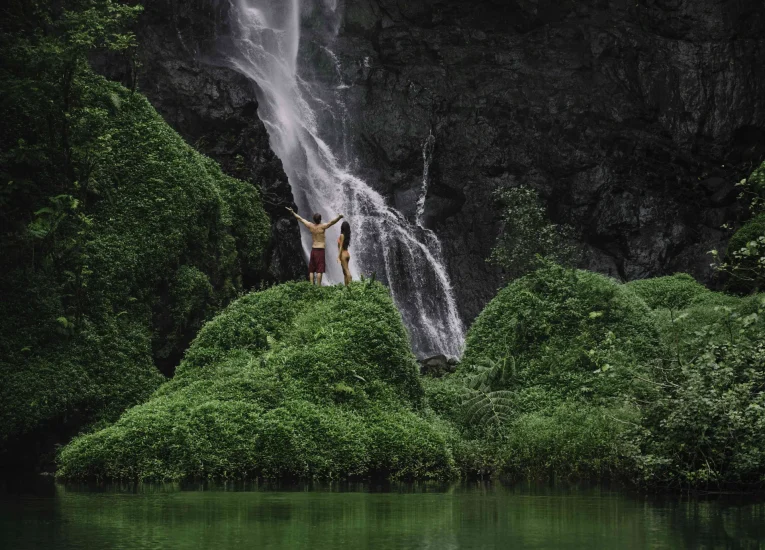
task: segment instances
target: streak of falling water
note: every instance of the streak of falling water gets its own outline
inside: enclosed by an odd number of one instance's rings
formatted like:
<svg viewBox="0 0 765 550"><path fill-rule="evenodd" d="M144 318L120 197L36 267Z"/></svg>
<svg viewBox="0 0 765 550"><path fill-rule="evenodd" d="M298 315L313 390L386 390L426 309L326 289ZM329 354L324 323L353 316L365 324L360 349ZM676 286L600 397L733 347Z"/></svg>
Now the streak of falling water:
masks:
<svg viewBox="0 0 765 550"><path fill-rule="evenodd" d="M260 85L259 114L269 133L272 148L282 161L300 212L304 217L318 211L327 220L342 212L351 224L353 232L351 271L356 280L360 274L376 274L378 280L387 284L409 330L415 353L422 357L438 353L456 356L461 354L464 332L449 279L440 256L440 246L434 233L417 224L411 224L397 211L387 206L382 196L342 166L318 131L317 116L310 105L327 105L298 74L297 62L300 39L300 0L230 0L232 11L231 31L234 47L232 52L226 52L229 64ZM332 239L337 229L330 232L326 279L333 284L342 281L341 269L334 259ZM303 244L306 256L311 247L310 235L303 231ZM334 0L325 0L325 4L336 7Z"/></svg>
<svg viewBox="0 0 765 550"><path fill-rule="evenodd" d="M429 181L429 172L435 146L435 138L431 131L423 144L422 157L423 155L423 171L422 186L420 196L418 200L416 212L416 221L419 226L423 227L423 219Z"/></svg>

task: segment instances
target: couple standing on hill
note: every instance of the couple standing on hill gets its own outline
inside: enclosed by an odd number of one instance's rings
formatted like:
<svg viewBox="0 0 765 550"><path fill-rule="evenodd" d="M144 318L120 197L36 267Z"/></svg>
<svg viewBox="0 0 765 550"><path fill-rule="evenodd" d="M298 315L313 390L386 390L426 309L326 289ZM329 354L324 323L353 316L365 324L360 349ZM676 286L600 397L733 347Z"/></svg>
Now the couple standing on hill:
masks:
<svg viewBox="0 0 765 550"><path fill-rule="evenodd" d="M313 285L316 276L316 284L321 285L322 277L325 270L325 248L326 242L325 231L342 219L344 215L339 215L329 223L321 224L322 216L318 213L313 214L313 224L300 216L290 207L286 208L297 220L305 225L311 233L313 241L311 254L309 262L309 279ZM341 234L338 240L338 261L342 267L346 287L352 279L349 267L350 254L348 250L351 239L351 231L349 222L344 221L341 226Z"/></svg>

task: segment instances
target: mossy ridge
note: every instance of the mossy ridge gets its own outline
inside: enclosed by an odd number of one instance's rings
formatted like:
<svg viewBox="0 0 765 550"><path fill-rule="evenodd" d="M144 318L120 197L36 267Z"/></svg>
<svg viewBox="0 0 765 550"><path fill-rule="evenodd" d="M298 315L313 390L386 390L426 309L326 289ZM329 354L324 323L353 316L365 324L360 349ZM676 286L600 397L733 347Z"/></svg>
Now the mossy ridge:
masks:
<svg viewBox="0 0 765 550"><path fill-rule="evenodd" d="M429 418L421 403L422 391L408 336L386 289L379 284L355 283L348 289L337 287L317 288L305 283L290 283L241 297L201 330L174 378L159 389L151 400L126 412L113 426L76 439L61 452L59 474L62 478L161 479L277 477L338 478L378 476L421 479L454 477L456 471L449 442L454 438L451 427Z"/></svg>

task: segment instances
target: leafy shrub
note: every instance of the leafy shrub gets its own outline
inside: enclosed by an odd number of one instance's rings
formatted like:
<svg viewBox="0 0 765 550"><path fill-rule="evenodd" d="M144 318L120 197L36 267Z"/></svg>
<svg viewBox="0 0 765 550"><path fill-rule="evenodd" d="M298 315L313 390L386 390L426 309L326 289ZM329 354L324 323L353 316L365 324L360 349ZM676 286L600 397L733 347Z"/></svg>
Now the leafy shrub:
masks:
<svg viewBox="0 0 765 550"><path fill-rule="evenodd" d="M727 284L728 289L741 294L755 292L765 289L765 161L748 177L736 185L742 189L739 198L747 201L751 217L730 239L725 256L724 261L717 250L711 250L715 262L711 265L728 277Z"/></svg>
<svg viewBox="0 0 765 550"><path fill-rule="evenodd" d="M573 401L563 401L550 410L521 414L506 430L507 436L502 447L502 458L501 471L512 476L540 478L552 477L601 479L605 477L624 477L630 465L629 458L632 448L625 434L630 423L637 419L637 410L633 407L596 407Z"/></svg>
<svg viewBox="0 0 765 550"><path fill-rule="evenodd" d="M757 291L765 289L765 212L746 222L730 239L727 250L727 259L728 271L731 276L728 286L731 290L744 293Z"/></svg>
<svg viewBox="0 0 765 550"><path fill-rule="evenodd" d="M129 410L112 426L77 438L61 452L59 475L64 478L159 479L274 477L340 478L382 475L392 478L444 478L456 474L450 443L455 438L449 427L421 412L422 390L407 334L387 292L380 284L356 283L349 287L317 287L304 283L289 283L242 297L205 325L190 348L174 379L162 386L148 402Z"/></svg>
<svg viewBox="0 0 765 550"><path fill-rule="evenodd" d="M739 300L735 306L696 307L685 310L672 323L665 320L663 334L667 349L672 350L656 368L653 377L663 390L656 399L643 405L642 430L635 433L636 444L642 451L635 456L642 481L646 483L682 486L715 486L761 482L765 473L765 447L761 445L760 431L765 422L765 348L763 344L765 333L765 299L756 296Z"/></svg>
<svg viewBox="0 0 765 550"><path fill-rule="evenodd" d="M459 425L462 420L462 411L461 409L465 394L466 389L463 377L452 375L446 375L446 376L435 378L427 376L420 378L424 391L425 406L439 417L455 425Z"/></svg>

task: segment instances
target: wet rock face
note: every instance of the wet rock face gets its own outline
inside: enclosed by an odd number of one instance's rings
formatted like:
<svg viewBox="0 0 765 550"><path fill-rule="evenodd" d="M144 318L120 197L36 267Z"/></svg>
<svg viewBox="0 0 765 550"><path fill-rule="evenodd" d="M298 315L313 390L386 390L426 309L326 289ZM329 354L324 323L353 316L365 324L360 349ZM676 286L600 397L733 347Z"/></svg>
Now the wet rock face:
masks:
<svg viewBox="0 0 765 550"><path fill-rule="evenodd" d="M139 60L137 86L167 122L198 150L217 161L227 174L251 182L261 189L265 208L272 220L272 242L267 252L265 273L249 274L247 285L305 279L306 268L297 224L285 210L285 206L294 206L291 190L280 161L270 149L267 131L258 117L257 87L254 83L239 73L223 65L218 56L217 32L224 28L228 17L226 2L202 2L180 3L169 0L143 2L145 9L138 24ZM129 80L129 70L125 60L108 59L103 70L118 79Z"/></svg>
<svg viewBox="0 0 765 550"><path fill-rule="evenodd" d="M765 155L765 6L761 0L507 0L356 0L345 3L344 19L334 49L344 66L355 151L362 176L405 212L422 183L422 145L431 129L436 139L424 220L440 236L464 319L469 322L495 293L502 275L485 262L499 230L498 215L491 198L494 188L524 184L538 188L554 221L572 224L582 237L587 267L628 280L684 270L710 282L708 249L724 245L726 235L719 226L737 217L735 184Z"/></svg>

